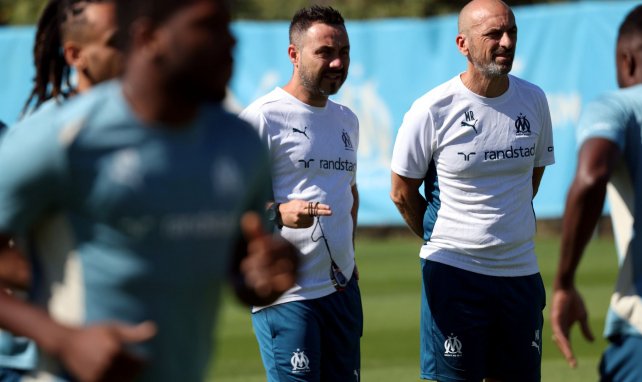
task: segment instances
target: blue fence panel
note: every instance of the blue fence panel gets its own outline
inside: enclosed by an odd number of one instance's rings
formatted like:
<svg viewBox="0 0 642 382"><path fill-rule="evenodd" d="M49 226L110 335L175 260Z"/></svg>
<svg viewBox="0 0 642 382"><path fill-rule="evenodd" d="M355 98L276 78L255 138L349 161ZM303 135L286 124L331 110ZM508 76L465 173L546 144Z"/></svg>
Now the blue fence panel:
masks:
<svg viewBox="0 0 642 382"><path fill-rule="evenodd" d="M424 19L390 19L348 22L352 60L348 80L334 99L351 107L360 119L360 136L358 182L361 196L360 225L404 224L389 198L390 184L389 163L396 133L404 115L414 100L432 88L466 69L466 61L456 48L457 21L454 15ZM534 206L539 218L556 218L562 215L565 197L576 166L575 126L583 105L601 93L616 88L614 54L617 28L627 12L640 2L634 1L604 1L518 7L514 9L519 30L516 56L512 73L542 87L547 94L553 120L557 163L547 169ZM240 110L251 101L288 81L293 70L287 55L288 22L256 22L240 21L233 24L233 30L238 40L235 56L235 66L227 103L232 110ZM14 123L29 92L31 79L34 74L31 56L33 27L21 28L0 28L0 101L0 120Z"/></svg>

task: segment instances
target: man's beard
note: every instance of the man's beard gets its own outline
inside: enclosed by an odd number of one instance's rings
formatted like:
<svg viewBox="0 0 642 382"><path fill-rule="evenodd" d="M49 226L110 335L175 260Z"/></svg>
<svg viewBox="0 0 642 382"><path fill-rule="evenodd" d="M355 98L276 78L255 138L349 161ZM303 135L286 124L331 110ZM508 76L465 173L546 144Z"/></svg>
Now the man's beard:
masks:
<svg viewBox="0 0 642 382"><path fill-rule="evenodd" d="M496 56L501 54L504 55L510 52L502 48L493 53L493 61L486 63L481 63L477 61L473 61L473 64L476 69L487 77L494 78L502 76L507 74L511 71L513 63L514 55L511 58L510 62L504 65L496 63L494 60Z"/></svg>
<svg viewBox="0 0 642 382"><path fill-rule="evenodd" d="M309 91L312 95L328 97L337 93L344 82L346 77L345 70L331 71L324 71L317 77L315 77L302 66L299 73L301 82L304 88ZM326 73L341 73L341 78L337 81L333 81L328 89L324 89L321 85L321 81Z"/></svg>
<svg viewBox="0 0 642 382"><path fill-rule="evenodd" d="M501 65L494 62L489 63L484 65L474 61L474 65L476 69L487 77L493 78L502 76L507 74L511 71L512 67L512 62L508 65Z"/></svg>

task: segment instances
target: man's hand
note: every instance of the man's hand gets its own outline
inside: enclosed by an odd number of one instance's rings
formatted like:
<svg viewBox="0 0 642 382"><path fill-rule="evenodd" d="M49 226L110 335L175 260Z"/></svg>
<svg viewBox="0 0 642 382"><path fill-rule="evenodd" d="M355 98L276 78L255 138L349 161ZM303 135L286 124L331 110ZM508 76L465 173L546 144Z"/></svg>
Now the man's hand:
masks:
<svg viewBox="0 0 642 382"><path fill-rule="evenodd" d="M133 381L141 371L145 363L143 359L132 354L126 350L127 345L146 341L152 338L156 333L156 326L150 322L144 322L134 326L119 324L106 324L70 329L69 333L62 339L62 343L55 355L60 359L68 370L81 382L106 382L110 381L119 382Z"/></svg>
<svg viewBox="0 0 642 382"><path fill-rule="evenodd" d="M295 247L286 241L265 232L258 214L249 211L241 218L241 228L247 244L247 256L241 261L240 270L246 288L253 292L258 301L254 301L253 305L265 305L270 304L295 284L299 260L298 253Z"/></svg>
<svg viewBox="0 0 642 382"><path fill-rule="evenodd" d="M576 321L580 323L581 330L583 335L587 340L592 342L594 338L588 322L588 314L581 296L574 287L569 289L558 289L554 290L551 312L551 323L553 335L553 339L557 346L564 356L570 366L574 369L577 365L577 361L570 345L570 330L572 326Z"/></svg>
<svg viewBox="0 0 642 382"><path fill-rule="evenodd" d="M329 216L333 214L329 205L309 201L299 200L293 200L286 203L280 203L279 208L283 225L290 228L307 228L312 226L315 216Z"/></svg>

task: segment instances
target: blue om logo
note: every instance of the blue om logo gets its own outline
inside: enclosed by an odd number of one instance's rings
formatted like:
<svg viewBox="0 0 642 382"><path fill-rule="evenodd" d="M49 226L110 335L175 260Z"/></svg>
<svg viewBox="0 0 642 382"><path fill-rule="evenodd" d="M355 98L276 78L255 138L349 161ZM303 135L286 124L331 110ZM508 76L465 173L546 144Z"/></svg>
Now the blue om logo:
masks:
<svg viewBox="0 0 642 382"><path fill-rule="evenodd" d="M522 135L527 136L531 134L530 123L526 117L521 112L515 121L516 135Z"/></svg>

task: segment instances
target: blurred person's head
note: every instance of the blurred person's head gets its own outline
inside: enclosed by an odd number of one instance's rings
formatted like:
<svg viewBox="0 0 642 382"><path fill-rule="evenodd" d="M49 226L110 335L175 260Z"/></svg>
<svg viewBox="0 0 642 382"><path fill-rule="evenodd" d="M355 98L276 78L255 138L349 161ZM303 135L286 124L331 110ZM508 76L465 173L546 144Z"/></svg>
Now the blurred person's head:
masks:
<svg viewBox="0 0 642 382"><path fill-rule="evenodd" d="M486 78L495 78L505 76L511 71L516 48L517 36L517 28L514 15L510 7L500 0L473 0L463 7L459 14L458 23L459 32L457 36L456 41L459 50L468 60L468 71L476 73Z"/></svg>
<svg viewBox="0 0 642 382"><path fill-rule="evenodd" d="M203 101L221 101L225 98L226 86L232 74L232 51L235 41L229 29L230 19L229 10L224 0L117 0L118 24L122 32L119 38L119 46L124 50L126 57L126 79L145 78L161 89L166 94L172 94L187 103L199 103Z"/></svg>
<svg viewBox="0 0 642 382"><path fill-rule="evenodd" d="M48 99L56 97L66 97L76 92L83 92L95 84L117 77L122 72L122 58L120 53L115 47L115 38L117 29L115 17L115 4L109 0L49 0L38 22L34 47L34 62L36 70L32 92L25 106L25 110L31 106L38 107ZM77 83L74 87L71 82L72 68L77 76Z"/></svg>
<svg viewBox="0 0 642 382"><path fill-rule="evenodd" d="M293 17L289 30L290 45L288 49L289 58L294 67L293 82L306 93L313 103L325 104L327 97L337 93L347 77L350 61L350 48L349 41L343 18L339 12L331 7L315 5L298 11Z"/></svg>
<svg viewBox="0 0 642 382"><path fill-rule="evenodd" d="M620 26L618 36L616 50L616 59L617 77L618 85L623 88L642 83L642 5L637 5L626 17Z"/></svg>

